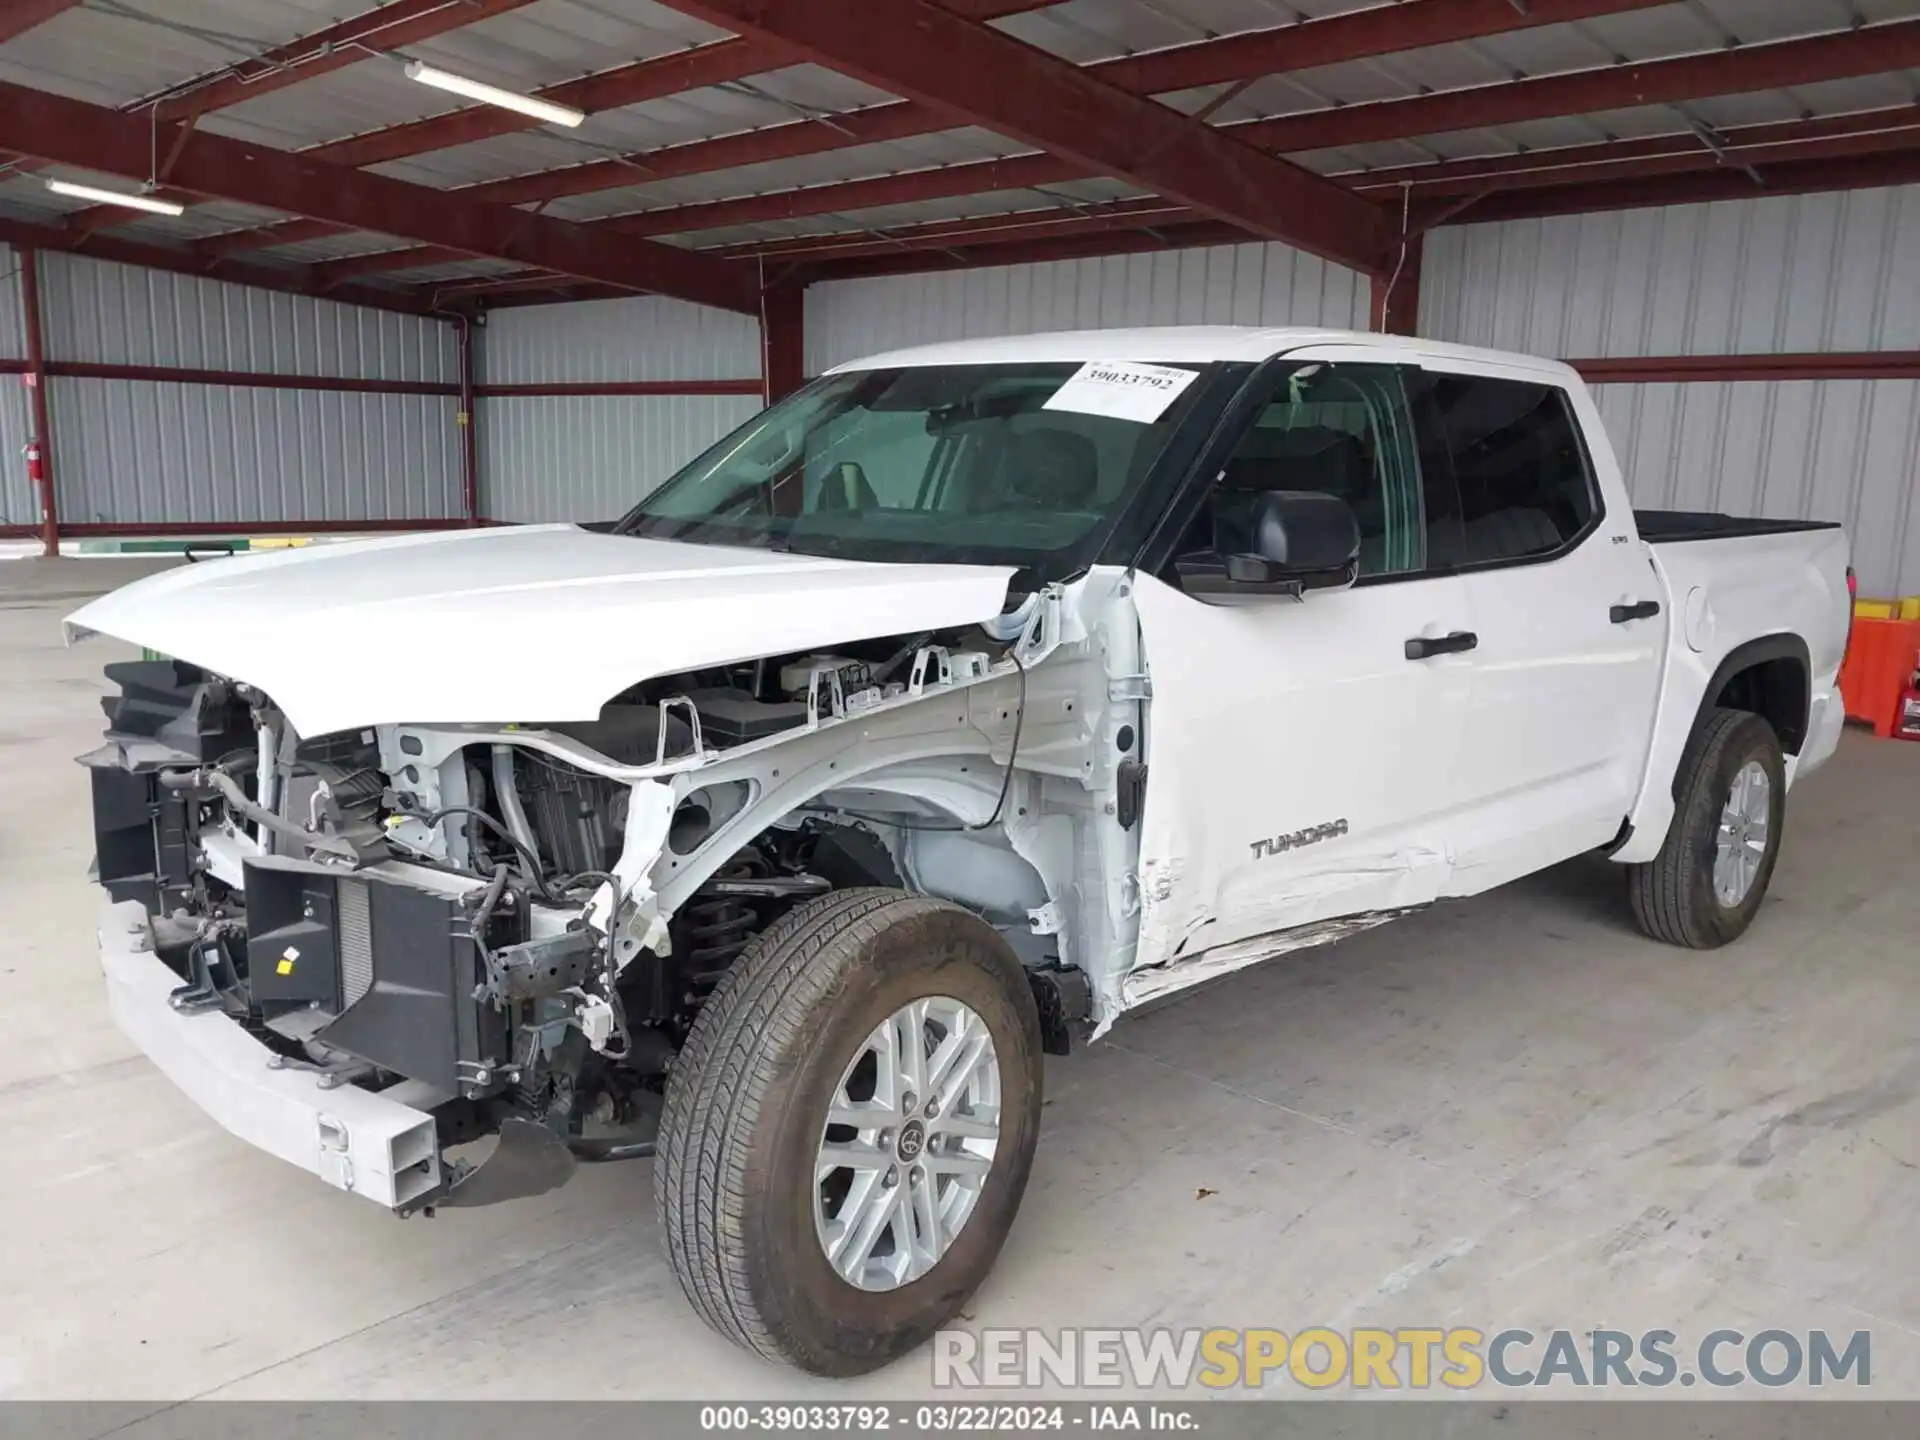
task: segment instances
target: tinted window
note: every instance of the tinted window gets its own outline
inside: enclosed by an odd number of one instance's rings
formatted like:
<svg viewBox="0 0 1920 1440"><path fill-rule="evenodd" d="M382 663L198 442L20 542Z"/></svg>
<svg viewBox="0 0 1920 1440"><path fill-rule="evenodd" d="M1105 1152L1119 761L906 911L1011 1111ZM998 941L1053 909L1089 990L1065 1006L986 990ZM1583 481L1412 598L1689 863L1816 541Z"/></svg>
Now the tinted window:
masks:
<svg viewBox="0 0 1920 1440"><path fill-rule="evenodd" d="M1360 575L1402 574L1420 570L1425 562L1425 542L1415 461L1398 372L1388 367L1306 364L1290 374L1237 443L1211 493L1207 512L1187 548L1232 553L1249 547L1244 533L1260 493L1275 490L1333 494L1351 506L1361 530Z"/></svg>
<svg viewBox="0 0 1920 1440"><path fill-rule="evenodd" d="M1196 367L1117 367L1157 373L1170 394L1123 403L1075 378L1085 368L1079 362L1046 362L916 367L838 373L823 377L759 415L701 456L627 513L619 532L666 539L888 561L1027 564L1071 571L1082 548L1091 550L1205 391L1209 371Z"/></svg>
<svg viewBox="0 0 1920 1440"><path fill-rule="evenodd" d="M1419 393L1414 408L1423 430L1421 454L1430 471L1442 455L1450 463L1458 500L1457 523L1430 529L1433 564L1469 564L1553 553L1576 539L1591 524L1596 511L1585 452L1563 391L1557 387L1501 379L1428 373L1414 382Z"/></svg>

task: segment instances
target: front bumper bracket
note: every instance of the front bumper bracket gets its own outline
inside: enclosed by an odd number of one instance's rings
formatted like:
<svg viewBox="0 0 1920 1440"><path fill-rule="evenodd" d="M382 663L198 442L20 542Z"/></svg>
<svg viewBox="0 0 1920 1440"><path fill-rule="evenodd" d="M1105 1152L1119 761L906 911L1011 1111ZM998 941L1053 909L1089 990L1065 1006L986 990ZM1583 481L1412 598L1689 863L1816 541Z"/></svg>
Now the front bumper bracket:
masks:
<svg viewBox="0 0 1920 1440"><path fill-rule="evenodd" d="M323 1091L309 1072L272 1068L273 1053L225 1013L185 1013L169 1002L182 979L155 954L149 919L140 901L104 905L99 918L99 951L113 1017L121 1030L171 1081L230 1133L343 1189L397 1210L410 1210L442 1188L442 1165L435 1123L430 1114L352 1085Z"/></svg>

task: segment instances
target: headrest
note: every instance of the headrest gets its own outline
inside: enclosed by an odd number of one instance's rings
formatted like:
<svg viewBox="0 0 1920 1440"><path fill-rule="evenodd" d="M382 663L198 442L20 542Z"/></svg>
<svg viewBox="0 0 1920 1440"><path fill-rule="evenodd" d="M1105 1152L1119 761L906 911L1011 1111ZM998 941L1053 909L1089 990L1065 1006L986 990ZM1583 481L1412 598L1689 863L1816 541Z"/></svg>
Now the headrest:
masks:
<svg viewBox="0 0 1920 1440"><path fill-rule="evenodd" d="M1358 438L1332 428L1315 426L1281 430L1256 430L1249 435L1227 467L1224 488L1241 491L1309 490L1347 497L1360 485L1366 470L1366 454Z"/></svg>
<svg viewBox="0 0 1920 1440"><path fill-rule="evenodd" d="M857 462L848 461L835 464L822 476L817 507L822 511L857 511L878 507L878 498Z"/></svg>

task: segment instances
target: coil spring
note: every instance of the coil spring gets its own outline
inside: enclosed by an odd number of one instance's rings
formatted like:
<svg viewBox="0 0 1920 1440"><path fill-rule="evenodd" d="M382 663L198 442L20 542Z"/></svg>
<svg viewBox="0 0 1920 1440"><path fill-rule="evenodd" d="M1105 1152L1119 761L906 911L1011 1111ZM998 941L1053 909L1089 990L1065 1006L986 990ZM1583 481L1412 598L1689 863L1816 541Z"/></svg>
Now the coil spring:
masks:
<svg viewBox="0 0 1920 1440"><path fill-rule="evenodd" d="M754 907L738 899L695 896L679 913L687 944L683 953L688 966L680 976L686 984L704 993L716 985L745 947L760 922ZM722 868L715 879L747 879L758 873L753 864L737 861Z"/></svg>

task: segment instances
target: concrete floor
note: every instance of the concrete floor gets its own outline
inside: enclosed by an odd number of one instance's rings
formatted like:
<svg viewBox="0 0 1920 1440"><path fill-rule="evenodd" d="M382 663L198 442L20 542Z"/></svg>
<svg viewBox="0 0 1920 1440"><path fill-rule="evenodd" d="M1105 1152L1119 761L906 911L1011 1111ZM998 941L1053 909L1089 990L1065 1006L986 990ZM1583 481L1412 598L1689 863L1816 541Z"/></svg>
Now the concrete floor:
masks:
<svg viewBox="0 0 1920 1440"><path fill-rule="evenodd" d="M1920 1397L1920 1043L1919 747L1848 735L1836 763L1794 796L1786 848L1766 911L1741 945L1701 955L1654 946L1632 930L1616 870L1585 862L1219 983L1118 1028L1110 1041L1049 1066L1046 1130L1025 1209L995 1275L967 1312L976 1326L1395 1325L1668 1328L1695 1342L1713 1327L1872 1330L1874 1398ZM96 742L101 663L129 652L106 641L63 650L57 622L86 593L120 583L147 563L73 560L0 563L0 906L11 936L0 967L0 1397L752 1396L925 1394L931 1371L923 1355L850 1387L827 1388L748 1358L703 1329L682 1301L657 1249L646 1163L589 1169L561 1193L505 1207L402 1222L229 1139L135 1054L107 1021L95 962L85 775L70 759Z"/></svg>

